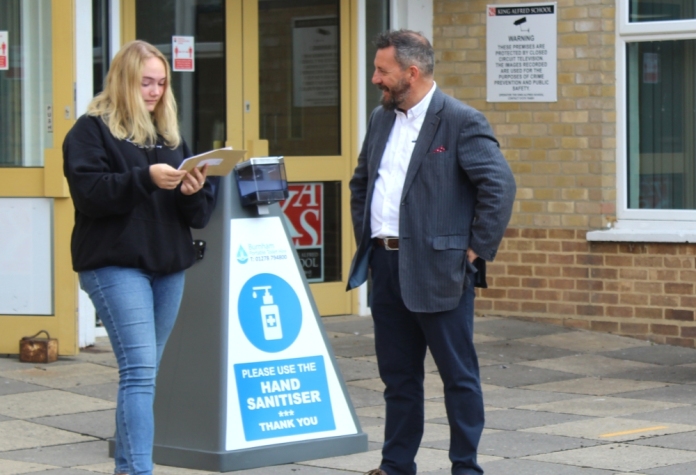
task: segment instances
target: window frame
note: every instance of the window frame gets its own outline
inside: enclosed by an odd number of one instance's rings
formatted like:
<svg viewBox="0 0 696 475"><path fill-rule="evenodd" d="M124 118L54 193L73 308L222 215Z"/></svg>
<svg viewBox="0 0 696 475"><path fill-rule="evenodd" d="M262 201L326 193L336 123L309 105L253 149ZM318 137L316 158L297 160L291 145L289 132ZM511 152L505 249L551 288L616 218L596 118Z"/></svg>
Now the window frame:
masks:
<svg viewBox="0 0 696 475"><path fill-rule="evenodd" d="M628 201L629 180L628 171L628 115L627 111L628 99L628 92L627 81L628 70L627 44L632 43L650 41L662 41L696 39L696 19L637 23L629 23L629 6L626 0L617 0L617 28L615 53L616 57L616 101L617 121L616 126L617 180L616 184L617 196L617 219L630 221L681 222L696 221L696 210L650 209L630 209Z"/></svg>

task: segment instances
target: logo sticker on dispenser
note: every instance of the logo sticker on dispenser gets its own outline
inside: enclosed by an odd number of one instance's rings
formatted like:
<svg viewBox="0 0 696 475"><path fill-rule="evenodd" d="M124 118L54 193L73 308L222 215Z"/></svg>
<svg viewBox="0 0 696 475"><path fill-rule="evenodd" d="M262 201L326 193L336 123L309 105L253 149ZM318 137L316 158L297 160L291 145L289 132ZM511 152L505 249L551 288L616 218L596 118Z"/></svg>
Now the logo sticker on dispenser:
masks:
<svg viewBox="0 0 696 475"><path fill-rule="evenodd" d="M244 264L248 262L249 258L247 253L244 248L240 245L236 255L237 261L242 264Z"/></svg>
<svg viewBox="0 0 696 475"><path fill-rule="evenodd" d="M238 300L238 313L241 327L248 340L259 350L272 353L281 351L289 347L295 340L299 334L302 324L302 312L299 299L292 287L284 280L277 275L265 273L253 276L242 287Z"/></svg>

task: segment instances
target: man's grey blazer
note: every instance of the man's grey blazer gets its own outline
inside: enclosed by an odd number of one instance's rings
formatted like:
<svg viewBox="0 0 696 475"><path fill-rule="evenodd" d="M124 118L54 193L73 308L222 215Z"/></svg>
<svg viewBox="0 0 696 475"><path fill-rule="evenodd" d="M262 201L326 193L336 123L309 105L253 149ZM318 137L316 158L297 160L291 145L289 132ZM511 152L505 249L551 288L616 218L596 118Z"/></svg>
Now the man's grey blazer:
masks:
<svg viewBox="0 0 696 475"><path fill-rule="evenodd" d="M511 216L516 190L514 177L483 114L436 89L433 95L411 157L401 196L399 223L399 275L402 297L408 309L414 312L437 312L451 310L458 305L466 283L467 266L473 269L466 256L469 247L486 261L493 261ZM372 247L370 223L371 219L370 206L380 163L395 119L395 113L378 107L372 113L355 172L350 182L352 219L358 248L351 266L348 289L354 288L366 281Z"/></svg>

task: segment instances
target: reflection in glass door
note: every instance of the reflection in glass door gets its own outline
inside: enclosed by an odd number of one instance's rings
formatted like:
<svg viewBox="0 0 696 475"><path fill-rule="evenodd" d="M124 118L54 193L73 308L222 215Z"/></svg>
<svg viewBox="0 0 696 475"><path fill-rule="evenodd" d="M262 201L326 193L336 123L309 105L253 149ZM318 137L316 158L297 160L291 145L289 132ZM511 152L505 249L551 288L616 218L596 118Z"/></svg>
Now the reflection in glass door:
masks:
<svg viewBox="0 0 696 475"><path fill-rule="evenodd" d="M340 131L339 34L339 0L296 0L292 2L268 0L259 2L259 56L260 134L262 139L268 140L270 155L301 156L331 156L340 155Z"/></svg>
<svg viewBox="0 0 696 475"><path fill-rule="evenodd" d="M180 128L182 135L194 153L199 153L223 146L225 139L226 116L225 31L225 0L175 0L163 2L147 0L136 0L136 37L152 43L160 49L171 62L172 58L172 36L193 36L195 48L194 72L172 72L172 85L179 109Z"/></svg>

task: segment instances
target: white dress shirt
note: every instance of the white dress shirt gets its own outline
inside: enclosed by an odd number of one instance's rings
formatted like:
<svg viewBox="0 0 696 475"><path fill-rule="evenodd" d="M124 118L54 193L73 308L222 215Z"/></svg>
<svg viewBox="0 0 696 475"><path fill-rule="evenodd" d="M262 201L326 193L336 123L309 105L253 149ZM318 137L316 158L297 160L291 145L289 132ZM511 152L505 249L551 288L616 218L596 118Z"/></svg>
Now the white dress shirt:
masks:
<svg viewBox="0 0 696 475"><path fill-rule="evenodd" d="M423 123L425 115L436 87L435 82L431 89L420 102L406 112L399 110L395 110L396 118L387 143L379 168L371 203L371 237L399 237L399 217L401 197L406 174L410 163L412 153Z"/></svg>

